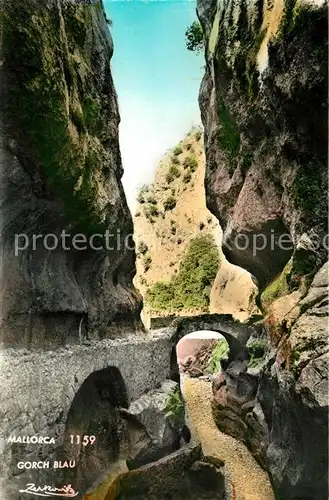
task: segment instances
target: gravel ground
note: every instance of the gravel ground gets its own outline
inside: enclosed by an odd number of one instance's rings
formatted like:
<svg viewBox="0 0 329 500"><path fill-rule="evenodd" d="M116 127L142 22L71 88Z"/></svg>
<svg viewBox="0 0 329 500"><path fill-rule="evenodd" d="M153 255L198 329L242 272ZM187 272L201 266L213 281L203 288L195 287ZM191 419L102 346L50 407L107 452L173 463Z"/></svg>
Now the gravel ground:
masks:
<svg viewBox="0 0 329 500"><path fill-rule="evenodd" d="M217 457L225 462L225 475L231 484L232 488L231 500L274 500L274 494L267 474L257 463L251 454L245 446L234 438L223 433L218 429L212 417L211 402L212 396L211 383L206 381L184 377L184 393L189 414L192 424L192 432L196 433L196 438L201 442L203 453Z"/></svg>

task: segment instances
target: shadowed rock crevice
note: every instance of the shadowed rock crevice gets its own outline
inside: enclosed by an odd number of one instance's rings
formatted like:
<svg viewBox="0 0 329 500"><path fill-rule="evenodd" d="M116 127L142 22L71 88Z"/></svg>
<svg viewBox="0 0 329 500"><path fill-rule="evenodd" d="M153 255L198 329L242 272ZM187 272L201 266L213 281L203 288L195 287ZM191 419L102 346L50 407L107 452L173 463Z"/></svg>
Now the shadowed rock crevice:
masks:
<svg viewBox="0 0 329 500"><path fill-rule="evenodd" d="M65 445L63 449L58 455L62 460L76 460L76 468L66 471L63 475L63 482L79 485L80 491L85 490L102 471L111 469L111 464L116 462L122 449L127 445L128 434L119 412L119 408L128 406L128 398L125 383L119 370L115 367L108 368L92 373L84 382L78 391L69 410L65 426L64 438ZM77 443L77 436L94 436L96 441L85 446L82 442Z"/></svg>

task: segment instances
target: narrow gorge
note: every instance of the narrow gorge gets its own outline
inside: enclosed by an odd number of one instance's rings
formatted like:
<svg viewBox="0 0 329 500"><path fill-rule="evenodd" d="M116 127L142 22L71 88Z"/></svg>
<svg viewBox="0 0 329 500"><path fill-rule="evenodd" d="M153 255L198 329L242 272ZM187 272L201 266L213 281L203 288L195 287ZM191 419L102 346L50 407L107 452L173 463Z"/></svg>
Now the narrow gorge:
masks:
<svg viewBox="0 0 329 500"><path fill-rule="evenodd" d="M123 169L119 137L121 105L117 95L113 56L112 22L102 0L3 0L1 5L0 54L1 295L0 408L0 500L25 500L30 497L75 498L82 500L327 500L328 494L328 345L327 22L327 4L321 0L197 0L198 47L204 49L204 73L198 97L203 127L194 128L159 162L151 183L140 190L135 211L129 209L122 180Z"/></svg>

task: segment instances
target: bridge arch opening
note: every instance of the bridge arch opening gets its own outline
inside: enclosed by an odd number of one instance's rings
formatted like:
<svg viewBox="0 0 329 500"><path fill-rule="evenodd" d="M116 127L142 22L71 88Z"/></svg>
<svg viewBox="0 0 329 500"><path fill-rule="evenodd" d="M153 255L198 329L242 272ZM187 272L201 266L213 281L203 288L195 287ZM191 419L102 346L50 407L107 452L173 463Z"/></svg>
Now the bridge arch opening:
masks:
<svg viewBox="0 0 329 500"><path fill-rule="evenodd" d="M178 342L175 349L179 375L185 374L193 377L197 377L214 373L218 373L223 368L225 369L228 363L230 347L225 337L221 333L209 330L200 330L188 333L181 338Z"/></svg>
<svg viewBox="0 0 329 500"><path fill-rule="evenodd" d="M74 398L66 418L63 445L56 458L62 462L67 461L74 462L74 467L63 469L62 474L62 479L78 489L80 494L87 490L91 485L102 473L110 471L112 466L117 463L124 450L127 434L124 421L121 416L120 409L128 407L128 397L124 380L118 368L111 366L90 374L81 385Z"/></svg>
<svg viewBox="0 0 329 500"><path fill-rule="evenodd" d="M246 346L248 340L252 332L253 328L248 325L243 324L236 320L231 315L211 314L205 314L198 316L184 317L176 320L173 324L174 331L173 336L173 340L175 347L173 347L171 359L171 377L175 380L179 379L179 375L177 365L177 357L176 346L182 338L191 333L196 334L199 332L210 332L215 336L218 334L225 338L229 347L228 354L227 366L233 361L243 361L248 359L248 350Z"/></svg>

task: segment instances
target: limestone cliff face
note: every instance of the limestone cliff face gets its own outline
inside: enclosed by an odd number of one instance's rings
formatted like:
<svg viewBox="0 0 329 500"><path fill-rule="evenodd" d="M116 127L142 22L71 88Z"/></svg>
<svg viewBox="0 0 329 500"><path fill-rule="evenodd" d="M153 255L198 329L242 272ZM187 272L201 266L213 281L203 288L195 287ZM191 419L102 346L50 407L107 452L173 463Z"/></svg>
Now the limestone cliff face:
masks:
<svg viewBox="0 0 329 500"><path fill-rule="evenodd" d="M265 314L264 329L267 333L268 351L263 365L252 371L245 366L234 371L233 384L228 375L215 392L214 411L221 426L247 443L263 466L269 470L278 499L326 499L328 495L327 435L328 423L328 268L326 264L325 236L327 228L327 6L322 2L285 0L261 1L230 0L222 2L198 0L198 15L204 31L206 47L206 71L200 91L200 103L205 131L207 205L219 220L224 232L224 250L229 260L254 274L265 291L261 297ZM254 235L264 235L268 241L263 250L253 251ZM279 237L286 233L291 237L293 244L290 250L279 249ZM247 378L257 379L256 385L245 388L242 397L235 388ZM241 405L241 397L249 403Z"/></svg>
<svg viewBox="0 0 329 500"><path fill-rule="evenodd" d="M224 231L224 250L231 262L245 268L257 277L262 287L280 271L293 253L292 282L297 283L302 275L315 272L324 261L326 253L323 244L326 227L327 208L326 193L327 113L326 109L327 9L325 3L302 0L247 1L243 0L220 1L198 0L198 14L205 33L206 51L206 70L200 93L200 103L205 131L205 144L207 160L206 185L208 207L217 216ZM252 252L252 236L264 234L268 242L262 251ZM293 249L279 249L278 239L284 233L291 234ZM271 246L271 234L275 243Z"/></svg>
<svg viewBox="0 0 329 500"><path fill-rule="evenodd" d="M35 345L60 344L114 335L139 326L140 297L132 285L135 268L135 252L126 248L123 241L132 231L132 222L121 183L122 169L118 138L119 115L117 99L110 68L113 45L101 1L67 2L59 0L27 0L19 3L5 0L1 14L1 87L0 106L1 128L1 247L2 251L1 302L2 341L8 345ZM88 244L86 250L75 250L71 237L81 232L86 238L107 231L114 234L107 248L100 236L94 238L94 245L104 249L95 251ZM53 235L45 242L40 237L33 250L33 235L55 234L59 238L63 230L69 235L64 246L60 238L58 247ZM15 253L15 234L26 234L19 241L26 249ZM80 249L86 245L80 243L74 246Z"/></svg>

